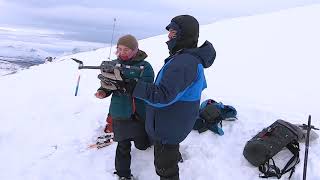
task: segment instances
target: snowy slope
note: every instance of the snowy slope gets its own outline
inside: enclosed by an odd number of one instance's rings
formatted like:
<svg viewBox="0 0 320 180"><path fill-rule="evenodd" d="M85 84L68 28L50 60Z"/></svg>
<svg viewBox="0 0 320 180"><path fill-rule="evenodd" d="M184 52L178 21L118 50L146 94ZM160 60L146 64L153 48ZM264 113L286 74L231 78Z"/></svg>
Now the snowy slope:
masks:
<svg viewBox="0 0 320 180"><path fill-rule="evenodd" d="M210 132L199 134L193 131L182 144L180 149L185 161L180 166L181 180L241 179L246 180L258 179L258 170L247 162L242 153L245 142L262 129L280 118L296 123L306 123L308 114L312 115L313 123L320 127L320 114L318 110L320 102L319 67L320 56L318 50L320 39L318 18L320 14L320 4L275 13L223 21L201 27L200 40L211 40L217 51L217 58L212 68L206 70L208 88L204 91L202 99L211 98L236 107L239 113L238 121L224 123L225 136L218 136ZM0 180L54 180L58 179L71 180L112 180L117 178L113 175L116 144L100 150L87 150L86 146L96 138L102 131L110 99L102 100L96 99L93 95L99 85L97 78L98 71L90 70L82 70L79 94L76 98L74 94L77 76L77 65L68 58L73 57L82 59L86 65L98 65L102 60L106 60L110 49L98 49L98 50L64 57L58 62L40 65L12 75L0 77L0 160ZM132 148L132 173L140 180L158 179L153 168L153 148L143 151ZM155 72L159 71L168 52L165 44L166 34L140 41L140 47L147 52L149 62L153 65ZM308 171L308 180L320 180L320 143L319 139L310 143ZM303 160L297 167L292 179L297 180L302 179ZM291 154L285 150L275 159L281 165ZM301 143L301 161L304 155L304 144Z"/></svg>

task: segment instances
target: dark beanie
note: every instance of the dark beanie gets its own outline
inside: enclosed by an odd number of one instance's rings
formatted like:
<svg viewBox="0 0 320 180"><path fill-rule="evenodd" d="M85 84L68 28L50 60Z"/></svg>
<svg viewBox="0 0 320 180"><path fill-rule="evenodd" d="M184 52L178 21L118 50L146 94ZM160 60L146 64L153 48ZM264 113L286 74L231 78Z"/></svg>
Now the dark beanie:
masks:
<svg viewBox="0 0 320 180"><path fill-rule="evenodd" d="M138 47L138 43L135 37L129 34L124 36L123 36L120 38L119 39L117 43L117 45L123 45L133 50L137 49Z"/></svg>

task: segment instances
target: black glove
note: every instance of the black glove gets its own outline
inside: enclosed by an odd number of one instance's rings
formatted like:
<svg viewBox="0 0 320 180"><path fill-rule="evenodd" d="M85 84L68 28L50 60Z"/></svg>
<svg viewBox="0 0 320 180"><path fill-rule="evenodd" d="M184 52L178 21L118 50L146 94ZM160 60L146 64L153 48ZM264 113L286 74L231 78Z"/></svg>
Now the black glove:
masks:
<svg viewBox="0 0 320 180"><path fill-rule="evenodd" d="M118 86L117 88L118 81L116 80L111 79L106 77L101 74L99 74L98 77L101 81L100 84L102 85L100 86L108 90L116 90L120 88Z"/></svg>
<svg viewBox="0 0 320 180"><path fill-rule="evenodd" d="M137 83L137 80L131 79L130 79L123 81L111 80L109 79L107 80L101 77L104 77L99 75L99 79L101 80L101 86L109 90L113 90L111 91L122 94L132 95L132 94Z"/></svg>
<svg viewBox="0 0 320 180"><path fill-rule="evenodd" d="M131 79L130 79L126 81L122 81L119 85L122 89L124 92L125 93L129 95L132 95L133 92L137 83L137 80Z"/></svg>
<svg viewBox="0 0 320 180"><path fill-rule="evenodd" d="M134 89L136 85L137 81L136 79L123 79L119 70L115 69L114 72L114 74L110 73L103 73L98 75L98 77L101 81L101 86L106 89L121 93L123 94L132 95Z"/></svg>
<svg viewBox="0 0 320 180"><path fill-rule="evenodd" d="M119 69L114 69L113 72L107 72L101 71L101 74L98 75L98 77L101 81L101 86L106 89L111 90L117 90L120 88L116 85L119 83L124 80L123 79L121 73Z"/></svg>

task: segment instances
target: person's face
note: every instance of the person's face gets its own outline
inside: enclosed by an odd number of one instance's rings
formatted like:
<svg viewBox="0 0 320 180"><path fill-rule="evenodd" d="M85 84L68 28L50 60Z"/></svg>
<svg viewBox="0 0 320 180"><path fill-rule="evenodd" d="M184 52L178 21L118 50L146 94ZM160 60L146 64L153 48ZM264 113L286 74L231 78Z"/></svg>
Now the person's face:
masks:
<svg viewBox="0 0 320 180"><path fill-rule="evenodd" d="M175 30L170 28L169 31L169 32L168 36L169 40L176 38L177 35L177 31Z"/></svg>
<svg viewBox="0 0 320 180"><path fill-rule="evenodd" d="M123 45L118 45L117 48L117 53L116 51L117 56L121 58L123 60L127 60L131 58L134 54L133 55L133 50Z"/></svg>

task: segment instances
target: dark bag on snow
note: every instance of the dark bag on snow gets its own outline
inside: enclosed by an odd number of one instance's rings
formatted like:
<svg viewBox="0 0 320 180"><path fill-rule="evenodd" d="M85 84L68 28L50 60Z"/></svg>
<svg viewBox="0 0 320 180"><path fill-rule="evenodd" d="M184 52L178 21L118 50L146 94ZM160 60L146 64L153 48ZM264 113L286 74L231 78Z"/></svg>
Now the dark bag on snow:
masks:
<svg viewBox="0 0 320 180"><path fill-rule="evenodd" d="M211 99L209 99L201 103L199 111L199 115L193 128L194 130L198 130L199 132L200 133L205 131L209 129L210 130L218 134L223 135L223 133L222 129L218 127L218 123L222 128L222 120L230 119L235 120L236 118L237 112L235 108L229 105L225 105L221 103L222 102L218 103L217 102Z"/></svg>
<svg viewBox="0 0 320 180"><path fill-rule="evenodd" d="M291 178L292 174L295 169L295 165L299 163L299 145L298 140L303 138L303 133L299 127L283 120L278 120L268 127L264 129L246 143L243 153L244 157L253 165L259 167L259 171L264 174L259 177L265 178L272 177L276 177L280 179L282 175L290 171L291 171L289 178ZM280 170L275 164L273 157L285 147L293 154L292 158L288 161L284 168Z"/></svg>

